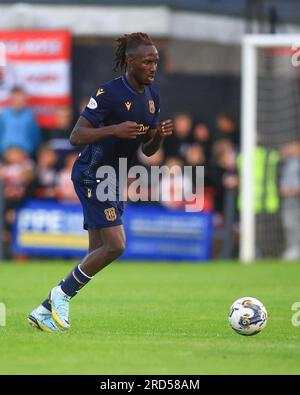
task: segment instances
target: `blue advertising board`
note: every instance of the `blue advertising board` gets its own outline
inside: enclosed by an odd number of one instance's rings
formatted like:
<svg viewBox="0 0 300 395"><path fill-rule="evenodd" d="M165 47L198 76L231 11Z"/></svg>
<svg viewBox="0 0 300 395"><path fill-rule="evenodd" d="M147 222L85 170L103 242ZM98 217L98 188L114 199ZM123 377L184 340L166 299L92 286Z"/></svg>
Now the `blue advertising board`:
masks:
<svg viewBox="0 0 300 395"><path fill-rule="evenodd" d="M54 201L40 200L29 200L18 210L13 235L13 250L17 253L26 253L32 255L41 255L56 256L60 255L67 256L81 256L85 254L88 248L88 240L87 233L83 228L83 216L80 204L60 203Z"/></svg>
<svg viewBox="0 0 300 395"><path fill-rule="evenodd" d="M127 259L172 260L206 261L211 257L212 223L212 214L204 212L189 213L182 210L174 210L148 204L128 204L125 209L123 220L127 240L125 253L122 258ZM13 248L16 253L26 253L31 255L60 256L80 257L86 254L88 247L88 240L87 233L82 227L83 219L81 206L77 204L63 203L48 201L29 200L18 210L14 231Z"/></svg>
<svg viewBox="0 0 300 395"><path fill-rule="evenodd" d="M159 206L146 205L127 205L124 216L124 224L127 240L125 253L123 257L128 259L134 257L141 259L170 260L208 260L211 256L212 224L212 214L200 212L190 213L183 210L177 210L169 209Z"/></svg>

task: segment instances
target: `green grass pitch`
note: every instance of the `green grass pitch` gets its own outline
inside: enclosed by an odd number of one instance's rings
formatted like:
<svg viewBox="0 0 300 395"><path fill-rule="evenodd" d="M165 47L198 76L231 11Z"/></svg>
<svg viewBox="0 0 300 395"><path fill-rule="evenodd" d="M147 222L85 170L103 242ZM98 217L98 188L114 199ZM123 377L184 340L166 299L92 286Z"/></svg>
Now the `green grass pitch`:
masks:
<svg viewBox="0 0 300 395"><path fill-rule="evenodd" d="M300 264L286 264L279 261L257 262L252 265L242 265L236 262L220 262L205 264L136 263L120 262L114 263L102 271L71 302L71 330L61 334L46 334L28 327L26 316L47 294L48 290L62 278L73 267L71 263L44 261L21 265L6 263L0 265L0 302L5 304L7 313L6 326L0 326L0 374L200 374L300 374L300 326L292 326L292 304L300 300ZM247 337L236 334L228 325L227 314L232 301L243 296L252 296L261 300L267 307L269 318L266 328L258 335Z"/></svg>

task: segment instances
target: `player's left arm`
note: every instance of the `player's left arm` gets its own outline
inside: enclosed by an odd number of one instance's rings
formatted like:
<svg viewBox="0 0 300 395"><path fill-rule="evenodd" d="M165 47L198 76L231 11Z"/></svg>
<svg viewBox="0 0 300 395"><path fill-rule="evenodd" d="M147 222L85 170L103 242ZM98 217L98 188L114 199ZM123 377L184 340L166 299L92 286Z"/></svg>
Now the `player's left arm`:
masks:
<svg viewBox="0 0 300 395"><path fill-rule="evenodd" d="M146 156L150 156L157 152L166 137L172 134L173 130L173 124L172 120L161 121L157 126L156 129L150 129L147 134L146 140L143 142L142 147L142 151Z"/></svg>

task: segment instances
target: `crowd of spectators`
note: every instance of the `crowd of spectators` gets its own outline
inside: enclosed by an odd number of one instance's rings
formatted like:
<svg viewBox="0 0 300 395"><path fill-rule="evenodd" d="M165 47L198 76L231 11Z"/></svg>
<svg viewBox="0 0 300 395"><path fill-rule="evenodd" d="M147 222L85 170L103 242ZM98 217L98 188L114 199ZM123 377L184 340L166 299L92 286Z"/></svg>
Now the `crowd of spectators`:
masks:
<svg viewBox="0 0 300 395"><path fill-rule="evenodd" d="M3 109L0 113L0 177L4 202L4 210L3 217L4 227L3 240L5 257L10 258L12 253L11 249L12 231L16 216L16 209L26 200L31 198L78 202L70 177L70 172L74 161L78 154L69 143L69 136L73 121L71 108L67 106L61 106L57 108L57 127L53 130L42 130L37 123L32 109L28 106L26 93L22 87L17 86L12 89L9 106Z"/></svg>
<svg viewBox="0 0 300 395"><path fill-rule="evenodd" d="M237 256L238 237L239 193L239 173L241 165L240 134L237 121L232 113L225 111L215 114L215 120L209 122L196 120L201 114L192 115L184 112L173 114L174 134L165 140L161 148L152 157L146 157L140 149L137 154L136 164L141 164L150 172L153 166L165 167L169 169L170 179L167 183L162 179L158 195L154 190L158 185L151 185L151 178L147 178L145 191L139 190L137 194L128 188L128 201L147 200L154 196L159 196L159 203L174 209L181 208L185 205L183 189L196 196L194 204L199 204L197 197L197 181L195 171L186 176L183 166L189 166L193 169L197 166L204 166L204 187L200 192L205 201L200 208L213 213L214 222L213 243L213 256L223 258L222 249L230 231L232 246L228 257ZM0 111L0 178L4 200L4 228L3 239L6 258L12 257L11 247L12 231L16 216L16 210L26 199L51 199L79 203L70 178L72 166L79 152L76 147L71 146L69 138L74 122L89 99L83 99L75 119L70 105L58 106L56 110L56 128L42 130L37 123L33 112L27 104L25 91L20 86L12 88L9 106ZM283 231L284 245L281 250L283 258L289 260L300 259L300 228L300 144L298 140L288 142L282 146L279 152L259 145L256 147L254 163L255 189L254 203L257 221L258 242L257 253L267 256L275 250L273 238L268 244L266 238L273 233L266 230L270 218L280 214L279 223ZM169 199L162 199L166 191ZM279 177L275 176L280 167ZM128 187L133 180L129 179ZM182 195L182 199L174 198ZM280 243L274 243L279 247Z"/></svg>
<svg viewBox="0 0 300 395"><path fill-rule="evenodd" d="M2 181L5 206L4 211L4 220L5 230L3 239L5 246L6 256L10 257L12 230L16 215L16 209L28 198L47 199L54 199L59 201L78 202L70 177L72 166L78 154L78 150L70 145L69 137L74 121L72 110L69 106L58 106L56 112L56 129L41 129L38 125L31 109L27 106L26 93L21 86L12 88L9 106L0 112L0 177ZM181 180L183 166L204 166L204 210L214 211L217 219L216 223L222 224L224 193L225 188L233 186L232 176L236 176L236 156L239 146L239 133L236 122L232 114L224 112L217 114L213 131L203 122L197 122L189 113L174 113L174 133L166 140L160 150L151 157L147 157L139 150L136 162L146 167L166 165L170 171L172 176L171 183L167 187L172 189L169 199L160 203L176 209L182 207L185 202L172 199L177 184L192 192L195 186L195 178ZM165 187L162 181L161 188ZM81 103L82 108L86 103Z"/></svg>

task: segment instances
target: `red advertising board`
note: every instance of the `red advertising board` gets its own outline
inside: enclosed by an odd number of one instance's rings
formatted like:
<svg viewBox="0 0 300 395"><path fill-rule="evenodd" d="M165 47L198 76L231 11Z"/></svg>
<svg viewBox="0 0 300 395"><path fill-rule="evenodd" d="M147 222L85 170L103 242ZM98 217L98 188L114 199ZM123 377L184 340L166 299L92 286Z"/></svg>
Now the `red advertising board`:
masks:
<svg viewBox="0 0 300 395"><path fill-rule="evenodd" d="M71 37L70 32L66 31L13 30L5 31L0 31L0 42L5 51L5 63L0 66L0 108L8 105L10 92L11 88L16 85L22 86L26 91L28 95L28 103L33 109L40 125L44 127L56 127L55 109L60 105L67 105L71 103L71 80L70 76L71 60Z"/></svg>

